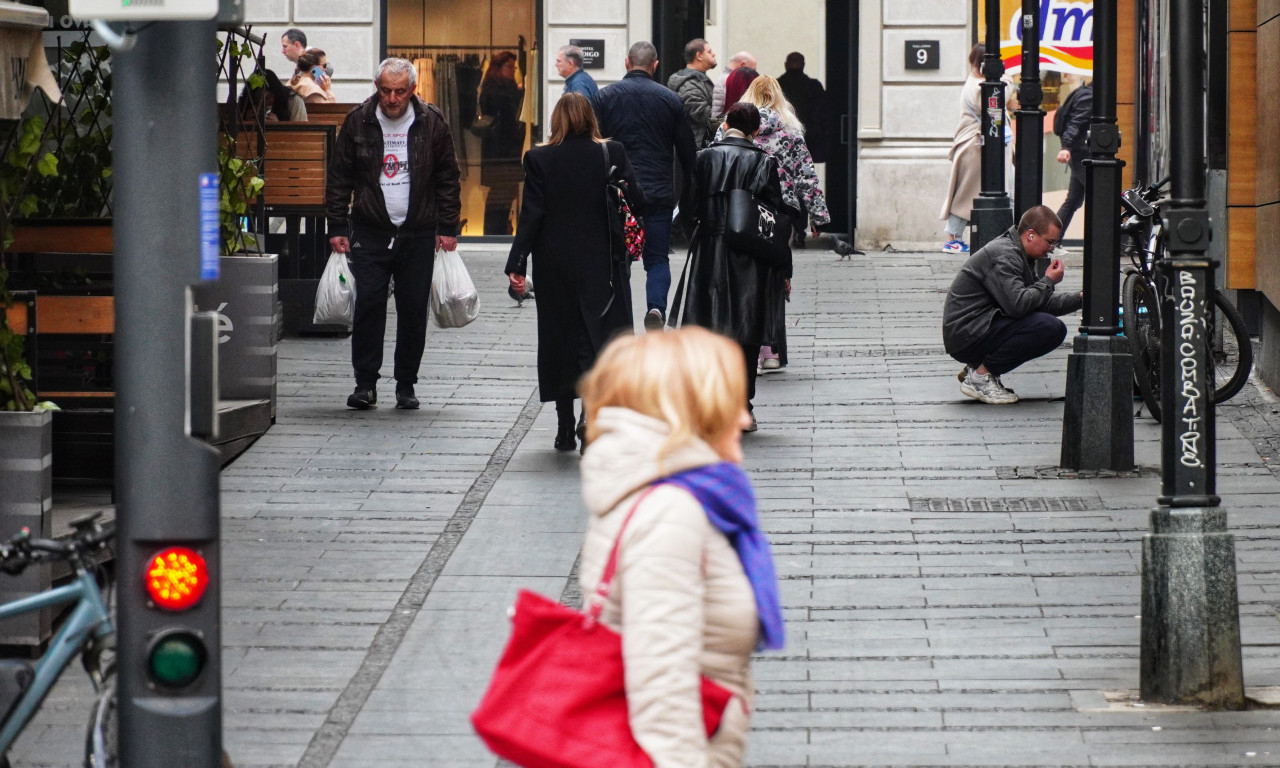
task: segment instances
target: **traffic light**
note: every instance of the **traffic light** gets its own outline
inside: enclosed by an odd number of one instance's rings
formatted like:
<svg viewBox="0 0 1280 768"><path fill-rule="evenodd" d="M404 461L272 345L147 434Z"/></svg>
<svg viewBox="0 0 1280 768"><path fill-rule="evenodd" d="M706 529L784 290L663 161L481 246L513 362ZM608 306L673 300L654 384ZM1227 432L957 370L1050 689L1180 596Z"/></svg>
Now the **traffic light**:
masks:
<svg viewBox="0 0 1280 768"><path fill-rule="evenodd" d="M193 549L175 546L164 549L151 558L144 577L146 590L152 604L158 609L174 612L185 611L199 605L209 583L208 566L203 556ZM198 630L172 626L157 632L148 644L146 653L148 677L158 687L172 690L183 689L197 681L208 660L209 654L204 638Z"/></svg>

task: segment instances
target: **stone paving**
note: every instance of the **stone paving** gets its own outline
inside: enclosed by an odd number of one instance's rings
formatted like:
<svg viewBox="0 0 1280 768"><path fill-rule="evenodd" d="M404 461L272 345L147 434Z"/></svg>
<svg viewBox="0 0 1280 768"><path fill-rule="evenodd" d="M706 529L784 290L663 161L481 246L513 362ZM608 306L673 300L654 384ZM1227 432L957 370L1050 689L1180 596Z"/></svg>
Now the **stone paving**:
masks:
<svg viewBox="0 0 1280 768"><path fill-rule="evenodd" d="M942 299L959 259L932 253L875 253L839 261L832 252L800 251L789 318L790 367L760 380L755 408L761 430L743 440L779 568L789 633L788 648L756 659L757 709L746 763L756 766L1280 766L1280 711L1210 713L1137 704L1140 542L1159 488L1159 427L1145 414L1135 422L1136 472L1074 473L1058 469L1066 348L1004 377L1024 400L1015 406L987 406L962 397L939 334ZM483 293L482 317L468 329L430 331L417 413L383 407L363 414L342 407L351 386L345 339L292 339L281 342L279 423L223 473L225 743L240 768L496 767L467 722L508 633L505 610L519 587L570 598L585 515L579 495L576 455L553 452L554 410L537 402L533 305L518 308L505 296L499 248L470 246L464 256ZM1219 411L1218 488L1236 536L1246 683L1259 697L1280 684L1276 501L1280 482L1270 467L1279 424L1270 398L1251 390ZM86 711L81 676L71 674L12 753L15 766L76 766ZM1079 255L1066 285L1080 285ZM641 296L644 282L637 268L632 287Z"/></svg>

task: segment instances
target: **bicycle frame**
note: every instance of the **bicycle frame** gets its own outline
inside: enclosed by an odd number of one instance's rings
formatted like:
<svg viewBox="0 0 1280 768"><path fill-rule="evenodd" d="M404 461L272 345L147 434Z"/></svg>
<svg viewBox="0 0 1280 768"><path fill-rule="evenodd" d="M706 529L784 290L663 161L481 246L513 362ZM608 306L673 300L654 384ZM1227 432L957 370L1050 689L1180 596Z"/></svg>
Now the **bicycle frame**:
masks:
<svg viewBox="0 0 1280 768"><path fill-rule="evenodd" d="M34 667L35 676L31 685L22 695L0 727L0 755L5 754L37 710L63 671L75 656L81 653L92 639L109 636L114 632L108 609L93 573L84 567L78 567L75 579L70 583L8 603L0 605L0 620L42 609L72 603L77 603L71 614L50 642L49 648Z"/></svg>

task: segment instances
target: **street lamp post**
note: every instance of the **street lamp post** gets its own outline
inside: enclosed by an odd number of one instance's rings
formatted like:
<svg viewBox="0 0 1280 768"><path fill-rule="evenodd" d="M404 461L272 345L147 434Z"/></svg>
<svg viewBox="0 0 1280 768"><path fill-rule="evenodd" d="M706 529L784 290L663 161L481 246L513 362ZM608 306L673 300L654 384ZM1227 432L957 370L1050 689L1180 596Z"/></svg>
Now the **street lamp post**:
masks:
<svg viewBox="0 0 1280 768"><path fill-rule="evenodd" d="M1163 223L1169 239L1169 257L1156 262L1161 308L1162 452L1162 494L1150 516L1151 531L1143 540L1140 688L1143 699L1168 703L1192 703L1225 710L1244 707L1234 543L1216 489L1216 438L1210 331L1216 261L1209 257L1210 223L1205 196L1203 0L1170 1L1171 80L1178 85L1170 89L1172 197Z"/></svg>
<svg viewBox="0 0 1280 768"><path fill-rule="evenodd" d="M981 192L973 201L972 217L974 232L971 238L972 247L975 251L1007 230L1013 223L1011 202L1005 188L1005 85L1001 79L1005 69L1000 57L1000 3L993 0L986 3L986 49L982 70L985 79L981 87L981 125L982 129L981 180Z"/></svg>
<svg viewBox="0 0 1280 768"><path fill-rule="evenodd" d="M1096 0L1094 4L1094 81L1089 143L1092 158L1084 160L1086 183L1083 318L1068 360L1061 454L1061 466L1076 469L1130 470L1133 466L1133 384L1132 359L1126 338L1120 336L1119 317L1120 201L1123 161L1116 157L1121 142L1116 117L1117 89L1117 0Z"/></svg>
<svg viewBox="0 0 1280 768"><path fill-rule="evenodd" d="M1015 180L1014 219L1018 221L1026 210L1042 203L1043 151L1043 121L1045 114L1041 108L1043 97L1039 70L1040 20L1040 3L1036 0L1023 0L1021 21L1022 41L1020 84L1018 91L1019 108L1016 112L1017 120L1017 172Z"/></svg>

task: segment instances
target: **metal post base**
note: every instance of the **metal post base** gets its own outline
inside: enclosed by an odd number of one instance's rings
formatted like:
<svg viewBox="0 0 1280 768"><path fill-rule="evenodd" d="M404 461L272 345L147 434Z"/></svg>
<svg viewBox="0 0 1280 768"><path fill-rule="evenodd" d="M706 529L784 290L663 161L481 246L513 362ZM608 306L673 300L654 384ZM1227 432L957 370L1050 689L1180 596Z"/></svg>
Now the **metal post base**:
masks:
<svg viewBox="0 0 1280 768"><path fill-rule="evenodd" d="M1173 704L1192 704L1214 709L1242 709L1245 704L1241 657L1236 567L1233 536L1226 532L1226 512L1218 507L1177 508L1162 507L1151 511L1151 533L1143 537L1140 693L1143 700Z"/></svg>
<svg viewBox="0 0 1280 768"><path fill-rule="evenodd" d="M1013 217L1012 200L1006 195L988 197L980 195L974 199L971 215L971 250L975 251L1001 235L1014 224Z"/></svg>
<svg viewBox="0 0 1280 768"><path fill-rule="evenodd" d="M1065 404L1060 461L1063 467L1075 469L1126 471L1133 469L1133 383L1132 360L1126 339L1114 336L1090 336L1081 334L1076 336L1068 359Z"/></svg>

